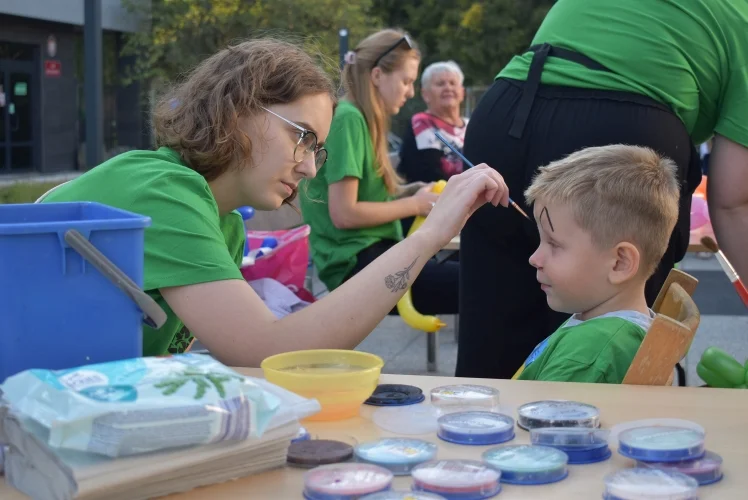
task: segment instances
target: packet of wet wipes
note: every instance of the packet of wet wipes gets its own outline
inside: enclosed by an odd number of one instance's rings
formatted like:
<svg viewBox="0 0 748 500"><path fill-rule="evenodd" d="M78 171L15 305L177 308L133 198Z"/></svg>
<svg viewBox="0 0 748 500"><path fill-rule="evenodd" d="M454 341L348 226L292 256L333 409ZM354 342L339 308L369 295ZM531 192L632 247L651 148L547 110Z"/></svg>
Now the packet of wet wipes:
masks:
<svg viewBox="0 0 748 500"><path fill-rule="evenodd" d="M0 386L4 399L20 414L39 423L50 430L48 445L52 447L95 453L111 457L119 457L172 448L230 440L239 440L261 435L280 406L281 400L248 377L243 376L207 355L187 353L164 358L137 358L56 371L31 369L10 377Z"/></svg>

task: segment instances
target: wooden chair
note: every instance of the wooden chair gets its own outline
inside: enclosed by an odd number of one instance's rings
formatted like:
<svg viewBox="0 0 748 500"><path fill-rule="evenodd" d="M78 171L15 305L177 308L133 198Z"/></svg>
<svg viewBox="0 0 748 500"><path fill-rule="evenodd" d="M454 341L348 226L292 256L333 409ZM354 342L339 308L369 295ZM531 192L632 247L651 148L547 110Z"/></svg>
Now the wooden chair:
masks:
<svg viewBox="0 0 748 500"><path fill-rule="evenodd" d="M656 315L623 381L624 384L639 385L666 385L672 383L673 369L687 354L700 321L700 314L691 296L698 282L695 278L674 268L670 273L653 306Z"/></svg>

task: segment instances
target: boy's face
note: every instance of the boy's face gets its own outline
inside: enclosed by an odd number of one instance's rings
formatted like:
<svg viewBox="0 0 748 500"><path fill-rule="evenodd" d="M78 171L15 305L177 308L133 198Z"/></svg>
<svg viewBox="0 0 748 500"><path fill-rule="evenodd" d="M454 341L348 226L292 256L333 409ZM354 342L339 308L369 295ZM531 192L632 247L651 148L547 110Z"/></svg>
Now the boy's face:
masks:
<svg viewBox="0 0 748 500"><path fill-rule="evenodd" d="M548 304L553 310L570 314L589 311L613 297L617 291L615 286L610 282L610 271L616 267L616 253L614 249L602 250L594 244L589 233L585 231L575 222L571 208L565 204L552 203L547 204L539 200L535 202L533 214L540 233L540 245L528 262L537 269L537 279L546 295Z"/></svg>

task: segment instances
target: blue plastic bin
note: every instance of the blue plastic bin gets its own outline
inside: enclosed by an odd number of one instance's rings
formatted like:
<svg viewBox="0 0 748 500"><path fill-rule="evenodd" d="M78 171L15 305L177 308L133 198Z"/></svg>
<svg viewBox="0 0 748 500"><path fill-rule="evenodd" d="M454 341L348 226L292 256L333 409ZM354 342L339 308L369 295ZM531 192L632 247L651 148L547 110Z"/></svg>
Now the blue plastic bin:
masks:
<svg viewBox="0 0 748 500"><path fill-rule="evenodd" d="M144 230L151 223L150 218L97 203L82 202L78 203L57 203L0 205L0 383L9 376L30 368L59 369L142 356L142 326L143 314L131 299L65 242L64 234L68 229L76 229L121 270L139 287L143 286Z"/></svg>

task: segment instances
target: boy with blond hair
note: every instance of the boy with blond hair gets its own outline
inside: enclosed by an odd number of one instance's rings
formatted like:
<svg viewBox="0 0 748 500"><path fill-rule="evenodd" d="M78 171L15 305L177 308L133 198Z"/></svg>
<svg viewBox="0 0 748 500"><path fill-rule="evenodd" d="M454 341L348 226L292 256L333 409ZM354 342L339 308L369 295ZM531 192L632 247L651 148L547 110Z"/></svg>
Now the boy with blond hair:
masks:
<svg viewBox="0 0 748 500"><path fill-rule="evenodd" d="M622 145L612 145L584 149L542 168L525 194L540 232L540 245L529 261L537 270L537 278L552 310L573 314L570 319L536 347L514 378L530 380L621 383L654 317L645 300L645 283L654 272L666 249L678 215L679 190L675 163L646 148Z"/></svg>

